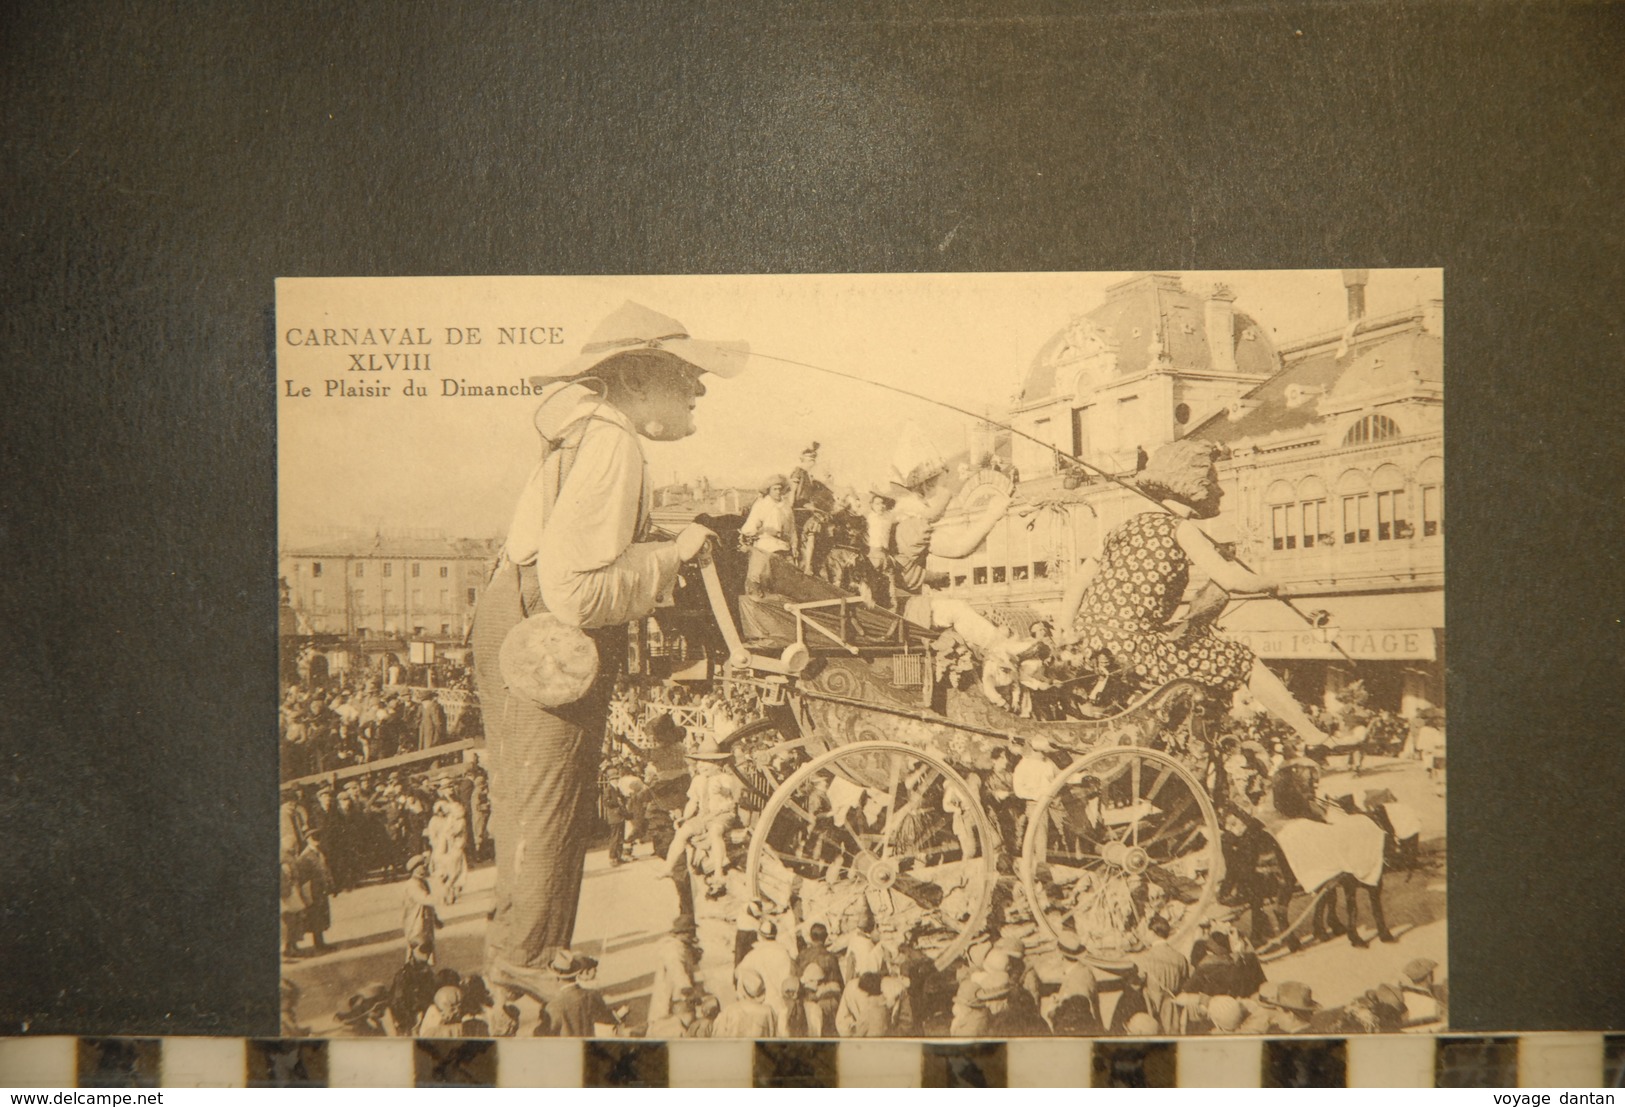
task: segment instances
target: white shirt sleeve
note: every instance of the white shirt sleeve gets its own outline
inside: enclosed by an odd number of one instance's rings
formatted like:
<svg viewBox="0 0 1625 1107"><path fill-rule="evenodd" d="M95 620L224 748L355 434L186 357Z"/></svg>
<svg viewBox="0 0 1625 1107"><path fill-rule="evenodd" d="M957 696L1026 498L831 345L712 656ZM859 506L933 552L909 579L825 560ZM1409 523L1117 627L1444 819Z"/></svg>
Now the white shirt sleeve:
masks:
<svg viewBox="0 0 1625 1107"><path fill-rule="evenodd" d="M762 532L767 521L763 505L769 501L764 497L754 502L739 532L741 537L750 538Z"/></svg>
<svg viewBox="0 0 1625 1107"><path fill-rule="evenodd" d="M543 529L535 560L544 603L564 623L591 629L623 623L653 612L658 598L670 590L680 564L674 542L633 542L642 505L644 460L632 434L614 425L599 425L588 431Z"/></svg>

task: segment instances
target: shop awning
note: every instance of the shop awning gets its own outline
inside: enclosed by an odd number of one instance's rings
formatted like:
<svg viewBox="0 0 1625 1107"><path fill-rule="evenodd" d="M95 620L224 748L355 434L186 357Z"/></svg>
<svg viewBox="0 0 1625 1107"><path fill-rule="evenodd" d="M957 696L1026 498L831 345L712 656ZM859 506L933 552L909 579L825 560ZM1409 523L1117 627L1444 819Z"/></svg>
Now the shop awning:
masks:
<svg viewBox="0 0 1625 1107"><path fill-rule="evenodd" d="M1436 656L1436 631L1444 627L1443 591L1294 598L1295 605L1305 612L1325 611L1330 618L1327 627L1318 630L1309 626L1289 608L1273 599L1248 599L1235 602L1216 623L1225 635L1249 646L1257 656L1274 659L1340 659L1344 654L1357 659L1390 660L1434 660Z"/></svg>

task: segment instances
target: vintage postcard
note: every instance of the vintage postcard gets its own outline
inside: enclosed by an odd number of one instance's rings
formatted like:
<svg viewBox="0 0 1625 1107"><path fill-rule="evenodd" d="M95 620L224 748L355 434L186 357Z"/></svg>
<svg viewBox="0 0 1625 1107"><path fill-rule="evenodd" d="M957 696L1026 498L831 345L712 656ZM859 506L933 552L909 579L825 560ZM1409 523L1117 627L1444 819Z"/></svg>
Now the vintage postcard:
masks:
<svg viewBox="0 0 1625 1107"><path fill-rule="evenodd" d="M1442 271L1384 270L784 276L321 278L279 280L276 311L280 534L282 1019L284 1036L963 1037L1433 1032L1447 1028Z"/></svg>

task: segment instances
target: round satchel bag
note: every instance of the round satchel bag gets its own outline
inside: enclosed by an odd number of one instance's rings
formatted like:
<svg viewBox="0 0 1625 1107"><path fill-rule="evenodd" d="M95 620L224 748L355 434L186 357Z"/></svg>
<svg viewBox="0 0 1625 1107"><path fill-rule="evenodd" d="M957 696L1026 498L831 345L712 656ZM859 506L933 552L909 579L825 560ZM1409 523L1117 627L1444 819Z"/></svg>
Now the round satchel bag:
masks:
<svg viewBox="0 0 1625 1107"><path fill-rule="evenodd" d="M556 615L545 611L529 617L512 628L505 637L499 653L499 669L510 691L544 707L561 707L581 699L593 684L599 672L599 657L594 641L579 628L562 622Z"/></svg>

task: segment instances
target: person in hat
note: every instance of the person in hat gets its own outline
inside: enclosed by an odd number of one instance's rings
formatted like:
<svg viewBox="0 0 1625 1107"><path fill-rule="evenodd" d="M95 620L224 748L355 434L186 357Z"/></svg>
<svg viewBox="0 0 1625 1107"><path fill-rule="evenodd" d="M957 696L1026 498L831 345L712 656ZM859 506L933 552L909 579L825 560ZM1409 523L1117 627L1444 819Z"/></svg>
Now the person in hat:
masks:
<svg viewBox="0 0 1625 1107"><path fill-rule="evenodd" d="M382 983L374 983L361 992L351 995L345 1008L337 1012L335 1017L343 1026L343 1034L353 1037L372 1037L387 1036L388 1032L382 1021L388 1008L389 990Z"/></svg>
<svg viewBox="0 0 1625 1107"><path fill-rule="evenodd" d="M900 1033L912 1035L919 1033L921 1019L925 1014L929 991L938 974L933 959L921 949L921 941L929 932L928 925L917 921L905 930L894 956L889 958L891 971L907 983L907 1001L903 1008L909 1015L907 1021L894 1020L894 1028Z"/></svg>
<svg viewBox="0 0 1625 1107"><path fill-rule="evenodd" d="M1357 1033L1396 1033L1404 1027L1405 1003L1399 991L1390 984L1383 983L1350 1001L1343 1009L1341 1031Z"/></svg>
<svg viewBox="0 0 1625 1107"><path fill-rule="evenodd" d="M1094 971L1083 961L1073 961L1067 965L1054 1000L1050 1021L1056 1033L1072 1036L1094 1036L1104 1033L1099 996L1099 981Z"/></svg>
<svg viewBox="0 0 1625 1107"><path fill-rule="evenodd" d="M751 544L746 579L747 593L756 597L769 593L774 557L794 556L796 531L789 498L789 480L781 474L774 474L764 481L759 498L754 502L739 532L740 542Z"/></svg>
<svg viewBox="0 0 1625 1107"><path fill-rule="evenodd" d="M1247 1012L1241 1000L1233 996L1217 995L1207 1000L1205 1009L1206 1017L1213 1033L1224 1034L1236 1033L1246 1019Z"/></svg>
<svg viewBox="0 0 1625 1107"><path fill-rule="evenodd" d="M312 936L312 952L326 951L325 931L331 927L330 897L333 886L333 879L321 847L321 833L313 829L306 836L304 848L295 861L293 875L306 906L299 923L302 930Z"/></svg>
<svg viewBox="0 0 1625 1107"><path fill-rule="evenodd" d="M986 1037L988 1033L989 1014L986 1002L981 998L982 986L977 979L977 974L970 974L961 981L953 999L948 1034L953 1037L979 1038Z"/></svg>
<svg viewBox="0 0 1625 1107"><path fill-rule="evenodd" d="M797 979L795 959L788 947L779 940L778 926L772 918L762 918L757 925L757 939L739 961L735 969L736 980L749 970L762 976L765 986L764 1000L775 1010L781 1026L787 1025L790 1013L784 994L784 982Z"/></svg>
<svg viewBox="0 0 1625 1107"><path fill-rule="evenodd" d="M831 980L839 987L845 985L840 956L828 948L829 932L826 924L816 920L807 927L805 944L798 955L796 965L798 974L805 978L808 967L815 965L820 969L820 981Z"/></svg>
<svg viewBox="0 0 1625 1107"><path fill-rule="evenodd" d="M1145 994L1147 979L1143 971L1136 965L1131 964L1121 977L1121 986L1107 1030L1109 1034L1119 1035L1128 1033L1129 1022L1136 1014L1149 1013L1150 1007Z"/></svg>
<svg viewBox="0 0 1625 1107"><path fill-rule="evenodd" d="M1363 792L1363 811L1381 826L1388 837L1387 852L1388 867L1408 870L1416 868L1420 862L1420 819L1411 807L1399 801L1390 789L1382 788Z"/></svg>
<svg viewBox="0 0 1625 1107"><path fill-rule="evenodd" d="M687 848L694 843L696 867L707 874L708 887L714 894L723 883L727 865L727 830L739 823L740 782L725 765L733 758L712 739L707 739L687 755L696 765L681 823L667 851L667 874L675 881L682 881ZM696 842L703 834L703 844Z"/></svg>
<svg viewBox="0 0 1625 1107"><path fill-rule="evenodd" d="M1162 1034L1162 1028L1157 1018L1148 1012L1143 1011L1136 1013L1129 1018L1124 1027L1124 1032L1127 1036L1138 1038L1154 1037Z"/></svg>
<svg viewBox="0 0 1625 1107"><path fill-rule="evenodd" d="M461 1023L464 1017L463 1006L463 993L460 985L447 983L441 986L435 991L432 1004L424 1012L415 1033L418 1038L448 1038L461 1036Z"/></svg>
<svg viewBox="0 0 1625 1107"><path fill-rule="evenodd" d="M279 908L281 950L283 958L293 958L299 956L297 946L304 933L303 923L305 911L308 905L305 899L304 887L298 877L298 850L285 840L279 856L280 897Z"/></svg>
<svg viewBox="0 0 1625 1107"><path fill-rule="evenodd" d="M1285 761L1277 771L1272 783L1272 795L1274 806L1281 816L1288 819L1302 818L1320 822L1328 821L1319 796L1320 767L1312 758L1300 756Z"/></svg>
<svg viewBox="0 0 1625 1107"><path fill-rule="evenodd" d="M917 424L909 422L901 429L893 456L890 474L890 494L895 500L891 582L906 618L925 626L949 625L932 622L929 586L937 582L928 579L926 566L929 555L960 560L974 553L1008 511L1012 499L1008 493L995 493L984 503L977 515L962 525L951 529L937 527L950 503L953 490L946 481L947 467L942 455Z"/></svg>
<svg viewBox="0 0 1625 1107"><path fill-rule="evenodd" d="M1447 984L1434 980L1438 963L1431 958L1419 957L1408 962L1402 969L1398 986L1404 1010L1404 1024L1407 1028L1425 1025L1442 1024L1446 1022L1448 994Z"/></svg>
<svg viewBox="0 0 1625 1107"><path fill-rule="evenodd" d="M549 966L550 973L560 985L548 1003L548 1009L556 1027L556 1035L563 1037L584 1037L613 1036L619 1025L619 1019L609 1007L598 990L584 986L581 978L588 969L585 959L568 950L560 950L552 959Z"/></svg>
<svg viewBox="0 0 1625 1107"><path fill-rule="evenodd" d="M1146 998L1160 1025L1170 1033L1182 1033L1185 1023L1185 1012L1176 999L1186 988L1192 970L1186 956L1169 942L1172 929L1167 919L1161 916L1152 916L1145 925L1152 940L1149 948L1136 959L1147 980Z"/></svg>
<svg viewBox="0 0 1625 1107"><path fill-rule="evenodd" d="M780 987L780 998L775 1010L780 1011L780 1032L783 1037L801 1039L817 1036L812 1028L817 1024L817 1007L809 1001L811 994L798 977L792 975L782 981Z"/></svg>
<svg viewBox="0 0 1625 1107"><path fill-rule="evenodd" d="M447 720L446 710L433 689L426 689L422 694L419 708L418 749L423 750L431 749L448 741Z"/></svg>
<svg viewBox="0 0 1625 1107"><path fill-rule="evenodd" d="M497 567L478 600L472 633L475 678L492 759L492 818L497 857L494 912L486 934L487 979L543 987L550 953L573 940L609 695L626 646L626 624L649 614L674 585L680 564L703 557L711 531L691 524L672 541L647 541L650 486L640 439L675 442L693 433L695 402L707 392L701 376L733 377L744 367L748 346L695 339L679 321L629 301L598 325L576 359L532 379L540 397L532 419L541 443L540 457L519 499ZM564 704L543 702L540 687L511 692L502 670L502 647L510 631L545 612L563 629L580 628L598 654L596 673L580 696Z"/></svg>
<svg viewBox="0 0 1625 1107"><path fill-rule="evenodd" d="M645 1037L652 1040L663 1040L706 1037L710 1028L701 1023L697 1015L701 995L695 988L684 988L672 999L672 1013L650 1021Z"/></svg>
<svg viewBox="0 0 1625 1107"><path fill-rule="evenodd" d="M1160 448L1138 478L1139 487L1155 501L1113 528L1105 538L1098 560L1091 558L1067 586L1062 615L1062 624L1073 628L1071 649L1084 664L1104 655L1115 668L1127 669L1139 685L1153 688L1177 679L1188 679L1227 699L1244 684L1254 698L1311 744L1325 744L1325 738L1287 688L1245 646L1214 633L1210 619L1188 619L1175 628L1171 622L1194 569L1229 592L1274 592L1278 584L1223 556L1197 522L1218 514L1222 493L1215 464L1219 449L1210 442L1183 438Z"/></svg>
<svg viewBox="0 0 1625 1107"><path fill-rule="evenodd" d="M417 854L407 862L407 877L403 887L403 911L402 918L403 936L407 945L422 948L432 955L435 948L435 931L442 925L436 907L439 899L431 888L429 878L429 854Z"/></svg>
<svg viewBox="0 0 1625 1107"><path fill-rule="evenodd" d="M1270 995L1260 994L1260 1000L1275 1011L1271 1019L1271 1032L1287 1034L1300 1034L1309 1032L1311 1028L1311 1019L1320 1008L1320 1004L1314 1000L1310 986L1296 981L1284 981L1274 988Z"/></svg>
<svg viewBox="0 0 1625 1107"><path fill-rule="evenodd" d="M1231 932L1223 927L1214 928L1203 925L1204 935L1193 947L1192 956L1193 968L1183 990L1206 995L1247 996L1254 990L1233 948Z"/></svg>
<svg viewBox="0 0 1625 1107"><path fill-rule="evenodd" d="M701 948L698 941L696 920L689 914L681 914L675 918L668 937L657 948L657 964L650 1002L650 1020L671 1015L676 998L686 989L696 989L696 978L701 958Z"/></svg>
<svg viewBox="0 0 1625 1107"><path fill-rule="evenodd" d="M467 869L467 821L466 810L456 797L455 791L448 785L442 785L438 790L431 817L425 826L424 836L430 847L429 869L431 884L440 902L448 906L455 904L463 886Z"/></svg>
<svg viewBox="0 0 1625 1107"><path fill-rule="evenodd" d="M1443 711L1430 707L1419 714L1414 739L1414 748L1426 767L1427 778L1441 791L1444 780L1446 753L1445 715Z"/></svg>
<svg viewBox="0 0 1625 1107"><path fill-rule="evenodd" d="M432 953L417 945L409 945L402 966L397 970L390 987L388 1007L396 1036L409 1036L414 1032L427 1008L432 1005L438 988L435 971L431 961Z"/></svg>
<svg viewBox="0 0 1625 1107"><path fill-rule="evenodd" d="M501 1000L490 991L482 976L476 974L470 976L463 986L463 1007L466 1025L469 1020L477 1020L485 1026L486 1037L512 1037L517 1034L520 1012L516 1004L520 994L516 988L503 987Z"/></svg>
<svg viewBox="0 0 1625 1107"><path fill-rule="evenodd" d="M885 489L876 487L870 490L866 509L863 514L866 528L866 542L870 564L877 572L887 575L888 581L892 565L891 551L896 523L896 498L889 494L889 486Z"/></svg>
<svg viewBox="0 0 1625 1107"><path fill-rule="evenodd" d="M761 975L753 970L745 970L739 974L736 1001L723 1007L712 1028L712 1036L726 1038L764 1039L778 1036L779 1024L776 1012L764 1000L766 985Z"/></svg>
<svg viewBox="0 0 1625 1107"><path fill-rule="evenodd" d="M836 509L835 495L827 484L814 475L818 465L820 443L815 441L800 453L799 464L789 473L790 504L795 523L793 544L801 570L808 574L816 573L823 557L822 538Z"/></svg>
<svg viewBox="0 0 1625 1107"><path fill-rule="evenodd" d="M1022 834L1035 816L1039 801L1060 771L1050 757L1055 748L1052 742L1042 735L1036 735L1023 742L1021 756L1012 773L1012 781L1015 797L1023 802ZM1058 808L1052 807L1050 811L1050 828L1053 833L1062 832Z"/></svg>

